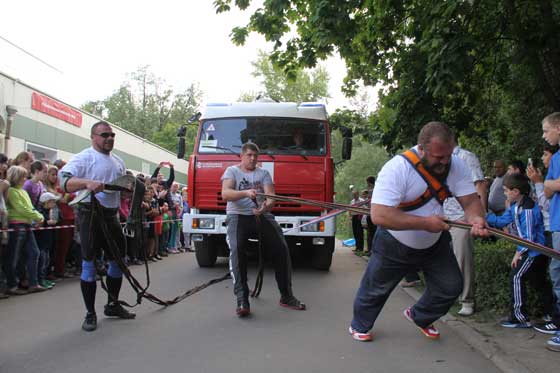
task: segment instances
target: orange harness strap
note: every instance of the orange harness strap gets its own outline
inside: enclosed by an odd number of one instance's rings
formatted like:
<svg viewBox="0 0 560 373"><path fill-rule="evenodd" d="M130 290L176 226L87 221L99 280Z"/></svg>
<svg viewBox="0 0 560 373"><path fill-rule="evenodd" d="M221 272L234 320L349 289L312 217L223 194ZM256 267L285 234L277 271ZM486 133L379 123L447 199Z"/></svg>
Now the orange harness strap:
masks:
<svg viewBox="0 0 560 373"><path fill-rule="evenodd" d="M414 210L420 208L434 198L442 205L447 198L452 196L452 195L446 185L442 183L431 174L422 164L419 156L414 150L410 149L401 154L414 168L427 184L428 186L425 192L418 198L412 201L400 203L397 207L402 210L407 211Z"/></svg>

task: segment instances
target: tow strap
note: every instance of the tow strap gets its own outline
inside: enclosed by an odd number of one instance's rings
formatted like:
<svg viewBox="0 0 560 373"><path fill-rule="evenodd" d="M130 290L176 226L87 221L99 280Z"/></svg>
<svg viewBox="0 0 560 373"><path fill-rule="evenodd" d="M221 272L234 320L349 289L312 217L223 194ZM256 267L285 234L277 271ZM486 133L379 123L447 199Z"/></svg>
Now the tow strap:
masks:
<svg viewBox="0 0 560 373"><path fill-rule="evenodd" d="M101 276L101 286L107 293L111 297L111 301L117 302L128 307L134 307L140 304L144 299L165 307L175 304L200 291L214 284L221 282L230 278L229 272L218 278L213 279L207 282L189 289L181 295L169 300L164 300L147 291L150 285L150 276L147 258L146 246L142 244L143 255L146 274L146 286L142 286L138 280L134 277L125 263L114 240L110 239L111 235L103 215L103 207L96 198L94 193L90 193L92 210L90 224L90 235L92 231L93 224L97 224L101 229L108 245L107 249L116 262L125 277L136 294L136 302L132 304L122 300L114 299ZM126 226L124 230L126 234L132 237L136 235L136 239L140 239L142 235L139 229L142 229L141 220L137 220L142 218L140 204L144 194L145 186L133 177L122 177L109 184L105 185L105 190L126 191L133 192L132 201L138 203L133 206ZM81 196L81 201L86 197ZM93 240L89 241L93 244Z"/></svg>
<svg viewBox="0 0 560 373"><path fill-rule="evenodd" d="M127 307L134 307L140 304L144 299L165 307L175 304L200 291L214 284L227 280L231 277L229 272L224 275L192 288L186 291L181 295L169 300L164 300L147 291L150 285L149 267L147 260L146 246L142 244L143 250L147 281L146 286L142 286L138 280L134 277L119 254L119 250L114 240L109 239L110 233L103 215L103 208L95 196L95 193L91 193L91 199L92 211L90 225L90 231L94 224L98 224L107 240L107 248L117 263L123 274L137 295L135 304L130 304L121 300L111 299ZM127 221L125 232L133 238L137 234L136 240L143 235L140 234L142 216L137 211L142 208L136 204L144 193L144 185L132 176L122 180L117 180L113 183L106 185L106 190L113 190L133 192L132 201L136 203L132 208L131 215ZM364 215L370 215L370 209L359 206L363 204L349 205L332 202L324 202L264 193L257 193L257 195L279 201L294 202L335 210L326 215L315 218L304 224L310 224L328 219L344 211L355 212ZM485 228L493 235L519 245L525 246L554 259L560 260L560 253L552 249L493 228ZM263 283L263 273L264 269L262 247L262 234L259 228L259 268L257 278L251 296L256 297L260 294ZM460 229L472 229L472 224L461 222L445 220L446 224ZM111 296L106 285L102 279L100 286ZM258 215L256 217L258 225L260 223ZM436 192L441 192L441 187ZM84 200L84 196L79 199Z"/></svg>
<svg viewBox="0 0 560 373"><path fill-rule="evenodd" d="M267 194L258 194L274 200L292 202L296 202L310 205L323 207L327 209L337 209L359 213L365 215L370 215L370 210L366 208L330 202L315 201L298 198ZM520 245L529 248L554 259L560 260L560 252L545 246L504 232L498 229L492 228L486 228L492 235L506 240L517 245ZM444 220L449 226L469 230L472 228L472 224L464 222ZM307 224L323 221L332 217L333 216L324 215L311 220L306 223Z"/></svg>

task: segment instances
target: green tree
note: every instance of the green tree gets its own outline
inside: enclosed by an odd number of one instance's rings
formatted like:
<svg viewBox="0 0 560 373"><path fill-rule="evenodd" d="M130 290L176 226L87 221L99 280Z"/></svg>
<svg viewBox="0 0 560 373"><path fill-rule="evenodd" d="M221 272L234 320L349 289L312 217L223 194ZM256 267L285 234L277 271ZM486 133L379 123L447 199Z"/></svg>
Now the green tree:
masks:
<svg viewBox="0 0 560 373"><path fill-rule="evenodd" d="M172 152L176 152L177 148L178 141L177 134L179 127L186 123L179 123L169 122L165 124L162 130L155 133L152 140L155 143ZM194 146L195 140L197 133L197 126L193 125L187 125L187 131L185 137L185 141L186 157L192 153Z"/></svg>
<svg viewBox="0 0 560 373"><path fill-rule="evenodd" d="M155 143L171 151L175 151L177 142L176 133L179 126L186 123L189 118L197 111L202 97L202 93L197 84L191 84L185 91L177 92L162 79L156 76L150 71L149 66L142 66L136 71L127 75L126 79L112 95L103 100L97 101L89 101L82 105L83 109L135 134ZM192 151L192 141L187 147L188 152ZM187 137L187 144L191 141Z"/></svg>
<svg viewBox="0 0 560 373"><path fill-rule="evenodd" d="M324 67L320 67L307 71L302 68L294 70L290 76L281 68L273 64L269 55L262 51L259 51L259 55L256 61L252 61L253 71L252 75L261 79L262 90L241 95L241 101L253 101L255 97L262 96L269 97L274 100L282 102L302 102L319 101L329 97L328 90L329 75Z"/></svg>
<svg viewBox="0 0 560 373"><path fill-rule="evenodd" d="M343 203L347 203L352 199L351 190L353 189L361 191L367 188L366 178L371 175L376 176L382 167L389 158L387 153L382 147L373 145L366 142L357 137L357 146L355 146L351 160L343 163L338 166L335 178L335 189L337 201ZM351 235L350 223L348 217L344 214L337 222L337 229L341 235L346 236Z"/></svg>
<svg viewBox="0 0 560 373"><path fill-rule="evenodd" d="M354 93L360 81L371 86L380 83L385 87L380 96L380 108L389 110L379 118L372 118L372 125L382 130L382 142L392 151L414 143L419 127L431 120L444 120L452 126L466 143L474 144L477 139L481 150L507 130L522 138L534 140L543 114L560 108L560 2L556 0L474 0L470 1L458 0L444 1L422 0L387 1L383 0L360 1L356 0L287 0L283 1L266 1L251 17L247 25L233 29L232 40L241 45L251 31L263 34L273 45L272 60L289 73L304 67L312 67L337 51L346 62L347 72L344 89L349 93ZM251 1L215 0L217 13L227 11L234 5L245 10ZM529 141L524 141L518 153L525 154L531 151ZM509 155L511 149L506 146L498 151Z"/></svg>

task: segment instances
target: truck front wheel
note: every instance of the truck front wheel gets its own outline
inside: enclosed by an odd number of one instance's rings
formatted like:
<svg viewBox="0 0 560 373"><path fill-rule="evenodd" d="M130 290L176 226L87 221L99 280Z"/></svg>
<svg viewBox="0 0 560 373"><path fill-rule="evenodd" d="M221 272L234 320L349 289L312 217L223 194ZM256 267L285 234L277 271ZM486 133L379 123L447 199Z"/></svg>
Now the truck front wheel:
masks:
<svg viewBox="0 0 560 373"><path fill-rule="evenodd" d="M212 240L210 236L205 236L203 240L194 242L195 246L196 256L197 262L200 267L212 267L215 265L217 258L217 249Z"/></svg>
<svg viewBox="0 0 560 373"><path fill-rule="evenodd" d="M328 271L330 268L335 245L335 237L325 237L325 245L318 245L314 246L311 264L313 268L320 270Z"/></svg>

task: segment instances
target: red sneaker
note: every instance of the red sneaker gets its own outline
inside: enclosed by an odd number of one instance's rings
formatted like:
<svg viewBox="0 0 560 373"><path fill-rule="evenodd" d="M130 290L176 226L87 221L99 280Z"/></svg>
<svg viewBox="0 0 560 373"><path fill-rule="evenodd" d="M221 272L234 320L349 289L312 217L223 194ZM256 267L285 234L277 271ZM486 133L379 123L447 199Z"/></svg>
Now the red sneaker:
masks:
<svg viewBox="0 0 560 373"><path fill-rule="evenodd" d="M435 328L433 324L425 328L419 327L413 320L411 314L411 308L409 307L403 311L403 315L411 322L418 327L424 336L431 339L437 339L441 336L440 335L439 331Z"/></svg>
<svg viewBox="0 0 560 373"><path fill-rule="evenodd" d="M293 296L288 296L290 297L282 297L279 302L280 306L295 310L306 310L306 305Z"/></svg>
<svg viewBox="0 0 560 373"><path fill-rule="evenodd" d="M237 304L236 313L239 318L243 318L249 316L250 314L250 305L248 301L244 300L240 300Z"/></svg>
<svg viewBox="0 0 560 373"><path fill-rule="evenodd" d="M361 333L355 330L350 326L348 330L352 337L354 339L358 341L364 342L368 342L373 340L373 335L370 333Z"/></svg>

